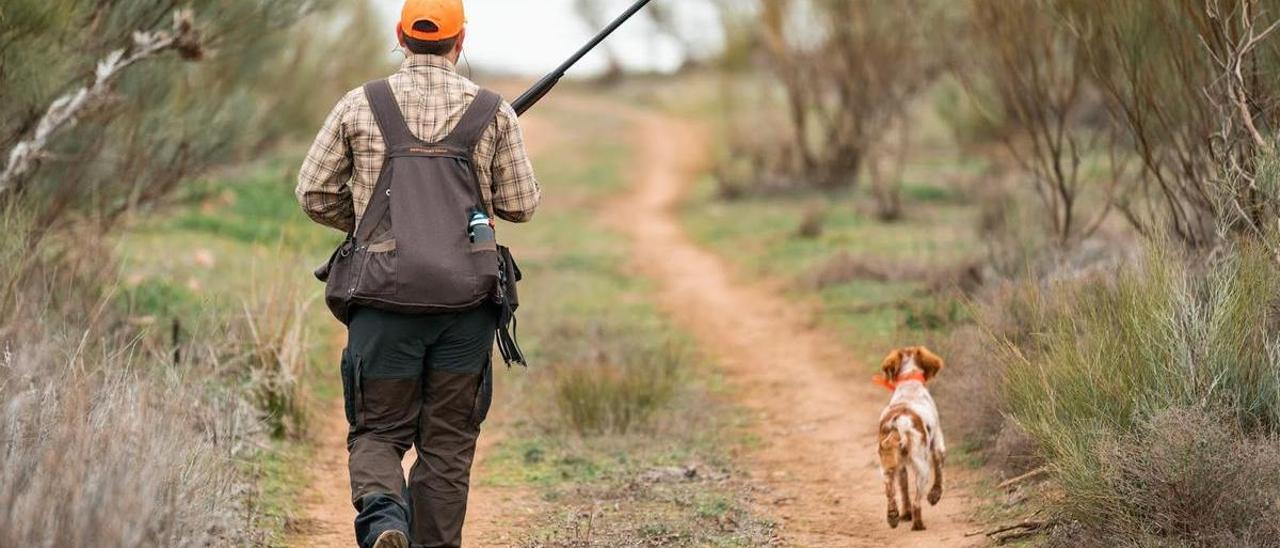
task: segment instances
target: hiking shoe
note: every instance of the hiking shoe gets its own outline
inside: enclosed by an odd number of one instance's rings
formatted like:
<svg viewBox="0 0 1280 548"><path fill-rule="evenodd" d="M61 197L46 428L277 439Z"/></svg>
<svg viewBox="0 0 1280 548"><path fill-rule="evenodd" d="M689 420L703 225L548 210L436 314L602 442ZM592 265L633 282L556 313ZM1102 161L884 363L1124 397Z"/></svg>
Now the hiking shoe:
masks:
<svg viewBox="0 0 1280 548"><path fill-rule="evenodd" d="M410 543L408 537L404 532L396 530L389 530L380 534L374 544L372 548L410 548Z"/></svg>

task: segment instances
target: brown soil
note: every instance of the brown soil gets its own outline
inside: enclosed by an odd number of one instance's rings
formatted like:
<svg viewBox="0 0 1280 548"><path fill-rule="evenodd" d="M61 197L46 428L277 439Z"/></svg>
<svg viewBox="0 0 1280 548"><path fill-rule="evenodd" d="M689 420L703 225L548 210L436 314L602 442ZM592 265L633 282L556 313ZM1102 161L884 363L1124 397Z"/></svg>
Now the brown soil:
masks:
<svg viewBox="0 0 1280 548"><path fill-rule="evenodd" d="M720 258L695 244L683 230L675 209L692 181L706 169L706 137L698 127L666 115L634 112L639 161L633 193L617 203L609 217L633 239L635 264L659 285L659 302L678 324L687 329L718 363L728 378L734 399L754 413L753 428L761 443L739 459L765 493L757 498L758 511L781 519L783 536L790 544L806 546L963 546L979 543L963 534L973 526L968 519L971 500L965 489L966 475L949 466L948 484L940 505L924 509L925 532L912 532L909 525L890 530L884 518L886 502L877 464L875 444L878 415L888 399L887 393L869 382L868 368L853 362L835 336L814 326L812 308L782 297L776 289L738 280Z"/></svg>

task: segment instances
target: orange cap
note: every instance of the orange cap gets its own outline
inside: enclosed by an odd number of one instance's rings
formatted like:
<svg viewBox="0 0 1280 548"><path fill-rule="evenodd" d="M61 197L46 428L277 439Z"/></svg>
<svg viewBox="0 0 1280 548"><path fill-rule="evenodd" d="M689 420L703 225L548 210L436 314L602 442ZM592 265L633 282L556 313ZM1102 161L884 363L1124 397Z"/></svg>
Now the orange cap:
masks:
<svg viewBox="0 0 1280 548"><path fill-rule="evenodd" d="M462 0L405 0L400 21L398 27L405 35L416 40L429 41L438 41L456 37L462 31L466 21ZM435 26L437 30L431 31L414 30L414 25L420 22L429 22Z"/></svg>

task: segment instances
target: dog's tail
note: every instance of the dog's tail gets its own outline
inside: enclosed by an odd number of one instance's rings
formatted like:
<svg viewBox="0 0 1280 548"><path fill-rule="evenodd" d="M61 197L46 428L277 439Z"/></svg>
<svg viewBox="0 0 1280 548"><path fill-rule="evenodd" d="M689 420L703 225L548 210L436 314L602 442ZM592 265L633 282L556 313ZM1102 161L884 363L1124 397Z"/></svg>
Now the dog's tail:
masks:
<svg viewBox="0 0 1280 548"><path fill-rule="evenodd" d="M883 424L879 445L879 452L882 462L886 467L895 469L899 467L907 456L911 430L913 427L910 417L899 416Z"/></svg>

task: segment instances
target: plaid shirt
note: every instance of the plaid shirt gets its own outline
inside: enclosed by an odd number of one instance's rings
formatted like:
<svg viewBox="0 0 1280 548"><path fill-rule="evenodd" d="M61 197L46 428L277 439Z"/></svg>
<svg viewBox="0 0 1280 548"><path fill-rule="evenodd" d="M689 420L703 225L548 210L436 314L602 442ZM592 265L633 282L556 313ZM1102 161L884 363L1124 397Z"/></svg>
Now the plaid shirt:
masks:
<svg viewBox="0 0 1280 548"><path fill-rule="evenodd" d="M318 223L348 232L359 222L369 202L383 164L385 145L363 88L358 88L348 93L330 113L309 151L299 173L296 195L307 215ZM516 113L505 100L495 121L482 135L473 156L473 165L480 182L483 201L490 214L512 222L524 222L530 219L540 201L541 192L525 149ZM432 142L440 141L455 127L480 89L476 84L458 74L450 61L440 56L411 54L388 80L410 130L423 141Z"/></svg>

